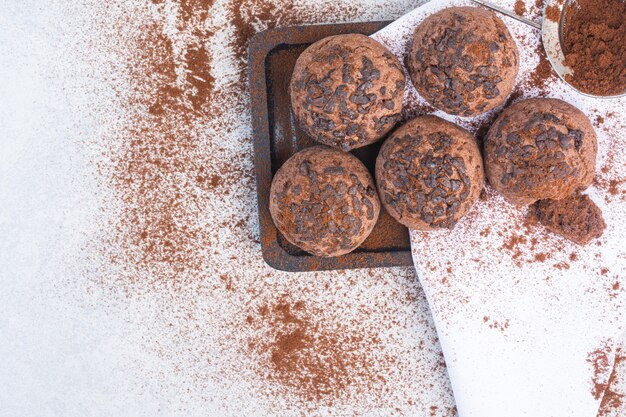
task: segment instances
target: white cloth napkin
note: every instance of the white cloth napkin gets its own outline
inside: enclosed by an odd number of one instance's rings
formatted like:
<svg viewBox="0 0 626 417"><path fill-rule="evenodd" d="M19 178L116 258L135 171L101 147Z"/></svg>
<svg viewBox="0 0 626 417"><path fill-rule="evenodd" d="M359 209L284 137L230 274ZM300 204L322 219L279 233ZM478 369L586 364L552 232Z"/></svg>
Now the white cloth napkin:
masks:
<svg viewBox="0 0 626 417"><path fill-rule="evenodd" d="M431 307L448 367L460 417L595 417L609 378L624 316L624 291L626 272L626 194L626 184L611 184L611 180L626 180L626 99L606 100L592 99L577 93L560 80L552 81L547 95L527 84L528 75L538 66L539 31L502 15L520 49L520 73L518 80L524 98L542 95L562 99L582 109L597 126L599 146L597 184L589 190L590 197L601 207L608 226L602 238L585 247L580 247L537 226L530 228L524 226L525 210L513 207L488 186L486 195L452 231L425 232L411 231L414 262ZM432 0L372 36L384 44L404 62L415 26L433 12L455 5L475 5L469 0ZM475 132L494 112L473 119L450 116L438 110L435 114ZM425 102L410 85L405 95L405 108L416 114ZM498 1L499 5L513 10L513 1Z"/></svg>

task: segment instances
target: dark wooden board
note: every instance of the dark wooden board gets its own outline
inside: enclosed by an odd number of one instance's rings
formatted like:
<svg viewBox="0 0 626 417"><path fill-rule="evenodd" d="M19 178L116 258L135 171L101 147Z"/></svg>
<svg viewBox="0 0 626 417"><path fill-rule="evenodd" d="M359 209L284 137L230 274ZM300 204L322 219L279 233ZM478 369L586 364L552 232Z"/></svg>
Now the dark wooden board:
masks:
<svg viewBox="0 0 626 417"><path fill-rule="evenodd" d="M402 266L412 266L408 229L396 222L383 208L377 224L369 238L352 253L337 258L321 258L305 253L289 243L276 228L269 213L269 193L273 175L288 158L298 151L315 144L306 134L295 126L290 104L288 86L296 60L303 50L316 41L328 36L349 33L358 33L369 35L381 29L391 22L369 22L344 24L301 26L270 30L258 34L251 41L249 49L249 75L255 158L255 165L263 257L268 264L277 269L291 272ZM382 141L351 152L364 162L373 175L375 160Z"/></svg>

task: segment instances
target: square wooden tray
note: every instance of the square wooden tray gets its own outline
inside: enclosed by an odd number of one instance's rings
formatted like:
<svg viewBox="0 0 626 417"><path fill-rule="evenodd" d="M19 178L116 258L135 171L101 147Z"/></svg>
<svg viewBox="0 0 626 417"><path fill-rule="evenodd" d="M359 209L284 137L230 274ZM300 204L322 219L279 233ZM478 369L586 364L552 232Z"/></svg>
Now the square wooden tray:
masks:
<svg viewBox="0 0 626 417"><path fill-rule="evenodd" d="M360 23L302 26L270 30L257 34L251 41L249 49L249 75L255 158L255 164L262 249L264 260L273 268L292 272L401 266L413 266L408 229L399 224L383 209L377 224L368 239L352 253L337 258L321 258L306 253L289 243L274 226L269 210L269 193L273 175L288 158L301 149L315 145L316 143L295 126L290 104L288 85L298 56L312 43L328 36L350 33L372 34L391 22ZM373 175L375 160L382 142L352 151L363 162Z"/></svg>

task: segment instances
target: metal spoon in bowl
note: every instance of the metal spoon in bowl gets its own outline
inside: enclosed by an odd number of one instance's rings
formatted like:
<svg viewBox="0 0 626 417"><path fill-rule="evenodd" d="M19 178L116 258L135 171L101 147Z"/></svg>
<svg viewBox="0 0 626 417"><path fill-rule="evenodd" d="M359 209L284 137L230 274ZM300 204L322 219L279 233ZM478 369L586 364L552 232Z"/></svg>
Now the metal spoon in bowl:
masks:
<svg viewBox="0 0 626 417"><path fill-rule="evenodd" d="M564 16L569 6L573 4L574 0L548 0L544 13L543 19L541 24L525 18L511 11L484 0L472 0L472 1L524 23L534 28L542 31L542 39L543 45L550 63L559 77L575 90L584 95L595 98L602 98L606 99L617 98L626 96L626 91L618 95L606 96L601 96L589 94L579 90L566 80L566 76L574 73L565 63L565 56L561 44ZM545 11L549 7L556 7L558 14L554 20L546 18Z"/></svg>

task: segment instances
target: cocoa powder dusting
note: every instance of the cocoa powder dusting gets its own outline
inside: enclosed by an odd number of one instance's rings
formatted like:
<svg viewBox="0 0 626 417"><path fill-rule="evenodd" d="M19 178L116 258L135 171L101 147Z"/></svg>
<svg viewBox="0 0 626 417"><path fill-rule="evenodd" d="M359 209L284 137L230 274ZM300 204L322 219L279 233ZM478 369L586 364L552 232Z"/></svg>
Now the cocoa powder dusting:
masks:
<svg viewBox="0 0 626 417"><path fill-rule="evenodd" d="M544 4L543 0L536 0L531 4L529 6L525 4L526 5L528 10L528 14L527 17L533 19L533 20L537 20L542 17L543 10Z"/></svg>
<svg viewBox="0 0 626 417"><path fill-rule="evenodd" d="M314 318L320 314L300 300L295 302L286 295L270 306L265 305L259 308L259 319L251 322L258 327L269 325L270 333L269 337L252 341L251 347L254 353L266 358L268 366L272 372L268 375L269 379L289 389L291 393L306 401L313 401L324 404L332 404L337 398L347 396L349 388L360 387L361 390L382 389L384 381L373 371L381 365L381 357L376 353L380 348L380 341L375 334L363 334L342 326L335 329L329 328Z"/></svg>
<svg viewBox="0 0 626 417"><path fill-rule="evenodd" d="M483 316L483 322L491 329L499 330L500 332L504 334L507 328L508 330L509 327L509 321L508 319L502 320L494 320L487 316Z"/></svg>
<svg viewBox="0 0 626 417"><path fill-rule="evenodd" d="M557 4L552 4L546 8L545 13L545 18L558 23L560 15L559 9Z"/></svg>
<svg viewBox="0 0 626 417"><path fill-rule="evenodd" d="M369 279L349 272L292 276L269 270L261 260L253 181L251 139L247 113L246 51L250 38L262 29L285 25L352 20L373 20L393 14L383 1L378 12L363 4L306 7L298 2L259 0L213 2L209 0L152 0L152 6L137 14L130 13L115 24L125 42L116 63L124 63L125 86L120 97L126 100L124 117L119 120L102 168L117 202L114 233L109 238L110 260L121 273L111 286L161 292L153 311L155 323L140 323L150 330L141 341L189 385L210 387L241 372L243 382L271 398L283 398L282 404L271 410L279 414L281 405L297 409L303 402L313 402L318 406L366 403L370 411L398 405L410 415L422 398L409 392L432 391L414 383L423 374L415 358L421 355L404 341L383 340L381 334L415 332L401 315L404 310L417 310L418 305L398 302L422 296L412 286L416 277L409 272L405 280L377 271ZM456 415L450 391L433 406L426 406L436 416ZM517 234L502 246L518 259L529 240ZM353 313L340 315L336 301L359 304ZM217 71L216 53L233 65ZM173 27L166 18L172 4L177 15ZM428 369L446 373L442 358ZM436 334L422 349L437 350ZM508 326L507 319L491 324L503 332ZM370 298L371 288L384 288L385 292ZM237 415L238 404L230 404L229 415ZM530 258L542 262L542 254L530 254ZM468 302L461 296L451 299L461 304ZM227 24L212 19L223 14ZM218 36L226 27L227 42ZM276 297L288 288L289 295Z"/></svg>
<svg viewBox="0 0 626 417"><path fill-rule="evenodd" d="M616 415L616 413L624 407L624 399L625 393L618 389L619 385L624 383L623 379L624 377L624 368L626 365L626 355L622 352L621 348L617 348L615 358L610 376L608 380L607 385L602 398L601 403L597 417L602 417Z"/></svg>
<svg viewBox="0 0 626 417"><path fill-rule="evenodd" d="M611 370L611 365L610 358L612 351L611 341L604 341L600 347L588 354L587 361L592 368L593 373L592 380L592 387L591 392L595 399L599 400L605 392L608 382Z"/></svg>
<svg viewBox="0 0 626 417"><path fill-rule="evenodd" d="M567 75L567 80L577 88L586 93L605 96L616 95L626 92L626 25L626 2L619 0L578 0L567 11L563 33L563 48L565 55L565 63L574 70L574 75Z"/></svg>
<svg viewBox="0 0 626 417"><path fill-rule="evenodd" d="M594 179L594 185L599 189L604 191L604 199L606 203L619 202L626 201L626 174L619 171L625 166L623 162L623 152L621 152L620 145L623 139L621 133L625 128L624 124L617 124L610 127L605 125L618 117L613 111L606 118L598 119L598 128L607 134L610 142L608 146L609 151L605 160Z"/></svg>
<svg viewBox="0 0 626 417"><path fill-rule="evenodd" d="M523 247L527 242L527 239L525 235L515 234L514 232L507 241L505 241L501 248L508 252L517 265L519 266L523 265L519 259L524 254Z"/></svg>
<svg viewBox="0 0 626 417"><path fill-rule="evenodd" d="M568 263L564 262L560 262L553 265L554 268L560 270L568 270L570 269L570 265Z"/></svg>
<svg viewBox="0 0 626 417"><path fill-rule="evenodd" d="M609 181L609 185L608 189L609 193L613 196L616 196L620 194L626 194L626 190L621 190L623 184L626 183L626 179L619 180L615 179L613 179Z"/></svg>
<svg viewBox="0 0 626 417"><path fill-rule="evenodd" d="M539 90L542 94L547 94L549 91L549 84L558 77L548 59L542 43L539 43L536 48L536 54L539 58L539 64L533 70L528 77L529 85Z"/></svg>
<svg viewBox="0 0 626 417"><path fill-rule="evenodd" d="M374 6L362 3L313 5L282 0L271 1L153 0L122 9L103 5L103 16L115 16L115 23L107 22L108 37L99 41L118 72L111 76L122 107L107 135L100 170L113 201L113 228L101 250L115 272L104 274L99 284L124 297L123 304L135 308L129 300L145 298L146 317L137 336L142 348L159 358L163 369L142 370L155 392L165 391L174 376L181 378L185 401L220 402L225 415L248 415L258 402L270 416L282 413L286 407L303 415L318 415L320 407L348 407L358 415L393 406L408 414L430 409L434 402L437 417L455 416L454 402L433 326L421 306L427 305L411 269L399 269L392 275L376 270L367 275L352 271L291 275L272 270L262 260L259 240L253 172L246 55L250 38L259 31L276 26L351 20L377 20L379 15L392 17L407 11L383 2ZM421 340L414 343L387 334L413 333L419 324ZM442 389L432 387L433 372L440 372ZM424 322L414 323L416 313L419 309ZM434 362L426 364L424 358L434 356ZM430 334L422 337L422 329L429 329ZM411 310L410 320L401 315Z"/></svg>
<svg viewBox="0 0 626 417"><path fill-rule="evenodd" d="M111 183L122 205L112 247L117 248L113 262L128 266L129 279L138 279L142 276L162 282L185 271L199 269L201 262L197 253L210 244L210 239L200 226L191 221L198 211L199 199L197 188L202 186L205 170L202 158L195 155L198 149L194 122L197 117L204 114L213 87L210 56L204 48L194 46L187 51L188 64L175 62L172 41L165 34L161 22L147 22L130 42L136 57L126 65L131 87L127 106L129 110L119 135L116 153L112 155ZM187 66L185 77L179 77L176 71L177 65ZM208 185L215 189L219 184L218 177L213 177Z"/></svg>
<svg viewBox="0 0 626 417"><path fill-rule="evenodd" d="M202 151L200 144L207 139L203 130L206 119L218 122L229 105L223 91L216 89L211 53L206 40L214 36L217 29L206 24L216 6L212 0L180 0L175 2L178 8L176 28L185 37L183 41L167 32L165 1L151 0L161 15L144 18L146 23L132 32L128 29L135 20L133 15L124 15L116 25L116 36L128 42L124 47L133 52L126 68L130 85L124 87L123 95L127 96L127 113L112 147L110 158L114 165L101 165L101 171L109 176L121 208L115 235L111 239L111 247L116 249L110 256L113 262L123 268L132 281L144 278L169 285L182 277L181 273L198 271L206 260L201 254L215 240L197 220L201 215L204 202L213 195L227 196L230 192L228 186L250 176L237 163L215 158ZM249 0L226 5L235 33L228 46L232 49L238 69L240 88L232 98L242 100L246 93L246 57L249 40L259 29L259 21L267 28L275 27L279 21L284 24L316 23L334 18L350 19L363 10L355 6L330 6L323 9L299 10L289 2ZM210 146L220 146L218 141Z"/></svg>
<svg viewBox="0 0 626 417"><path fill-rule="evenodd" d="M584 308L600 310L612 298L614 277L621 276L604 249L613 238L615 225L612 210L619 208L621 214L624 208L617 204L606 211L608 227L602 240L603 248L591 246L579 249L540 226L533 226L531 230L525 232L519 210L502 203L487 184L485 198L477 203L476 216L468 215L460 231L440 237L412 231L412 243L415 262L424 284L434 289L431 301L439 313L438 320L452 333L465 325L458 317L469 312L475 317L481 317L486 327L494 324L490 317L500 319L501 311L494 311L500 304L493 302L485 309L485 300L501 300L503 293L517 301L519 286L533 294L537 286L542 285L546 292L562 301L562 295L570 291L573 279L581 279L581 285L588 285L588 294L584 296L586 300L598 299ZM540 31L523 31L522 36L516 36L521 53L520 89L524 98L540 96L571 97L571 89L557 77L545 55L540 37ZM624 161L621 142L615 141L615 145L607 145L610 140L600 144L599 164L605 168L606 188L592 195L597 202L611 194L610 180L620 179ZM597 113L605 117L604 131L598 137L617 136L623 130L619 124L620 116L608 116L607 106L602 105L594 111L594 103L583 98L577 104L590 117ZM545 2L526 2L526 15L538 19ZM497 289L490 288L493 282L473 279L475 271L480 271L481 276L494 276ZM469 125L473 133L480 127L480 123L457 120L464 125ZM524 271L531 271L538 283L525 279ZM444 281L443 277L451 275L448 269L451 261L455 278ZM473 262L479 250L485 253L478 262ZM613 314L620 314L611 309L606 320L611 321ZM512 320L509 331L512 335L516 329ZM513 290L503 292L504 282ZM545 302L548 311L553 304ZM488 227L491 233L483 233ZM489 255L485 251L485 247L489 247ZM516 2L511 1L509 7L513 6ZM611 270L601 267L606 264ZM487 121L488 115L480 121Z"/></svg>

